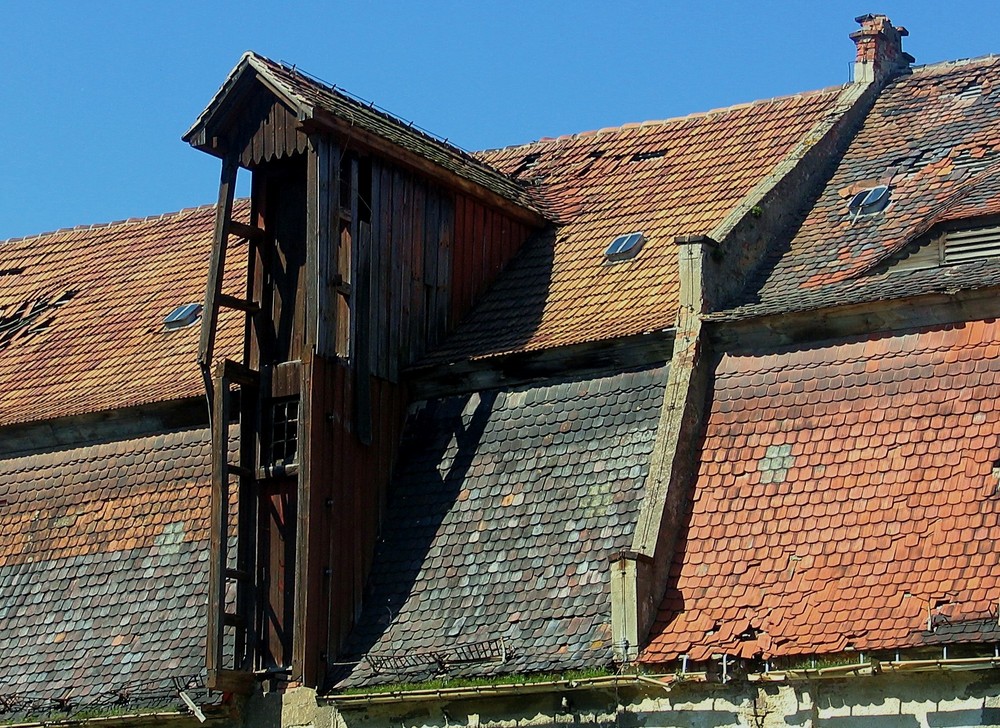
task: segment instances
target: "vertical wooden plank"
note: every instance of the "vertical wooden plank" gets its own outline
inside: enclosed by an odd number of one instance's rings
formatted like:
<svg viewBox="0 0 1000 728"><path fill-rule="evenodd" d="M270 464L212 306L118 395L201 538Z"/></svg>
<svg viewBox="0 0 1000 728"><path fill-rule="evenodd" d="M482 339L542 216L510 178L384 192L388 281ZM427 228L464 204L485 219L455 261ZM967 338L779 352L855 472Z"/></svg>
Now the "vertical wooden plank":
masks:
<svg viewBox="0 0 1000 728"><path fill-rule="evenodd" d="M414 363L425 352L427 333L425 305L425 276L424 265L425 259L424 248L426 244L425 221L427 199L426 186L417 180L414 186L414 197L412 226L411 267L411 278L410 287L411 291L410 318L408 324L410 344L410 358L406 364Z"/></svg>
<svg viewBox="0 0 1000 728"><path fill-rule="evenodd" d="M355 375L354 430L360 442L370 446L372 438L371 385L370 338L371 296L370 298L371 276L370 262L372 245L370 227L367 223L360 223L358 227L358 250L355 280L353 291L355 311L355 345L354 369Z"/></svg>
<svg viewBox="0 0 1000 728"><path fill-rule="evenodd" d="M346 211L351 218L348 224L340 224L340 233L338 237L338 256L337 279L343 284L353 285L353 261L356 238L358 208L357 193L357 159L352 156L341 165L341 174L346 175L348 179L340 181L342 185L346 182L348 189L348 207ZM345 359L351 356L351 349L353 322L351 294L345 294L342 287L337 299L337 316L336 347L338 356Z"/></svg>
<svg viewBox="0 0 1000 728"><path fill-rule="evenodd" d="M476 232L476 219L477 207L474 201L465 196L464 201L463 224L463 245L466 250L463 262L462 276L463 280L461 309L456 317L456 322L462 318L468 312L474 293L474 288L477 278L480 261L479 253L480 245Z"/></svg>
<svg viewBox="0 0 1000 728"><path fill-rule="evenodd" d="M370 371L378 374L379 338L381 334L377 318L381 300L378 285L378 278L381 262L381 175L380 166L374 158L371 162L371 202L369 254L368 316L372 318L369 323L369 330L366 337L369 352L368 359Z"/></svg>
<svg viewBox="0 0 1000 728"><path fill-rule="evenodd" d="M430 188L427 194L423 234L424 242L424 279L425 297L423 315L426 334L426 347L433 346L441 340L441 325L437 318L438 312L437 299L439 290L438 267L438 260L440 244L439 216L440 206L440 196L437 188Z"/></svg>
<svg viewBox="0 0 1000 728"><path fill-rule="evenodd" d="M466 302L466 312L471 308L478 292L482 286L482 282L487 278L488 260L486 238L487 227L486 222L487 210L479 202L475 202L473 220L473 249L476 257L472 271L470 292Z"/></svg>
<svg viewBox="0 0 1000 728"><path fill-rule="evenodd" d="M329 148L326 140L315 134L310 141L310 149L307 155L306 214L306 287L305 296L306 346L313 350L318 342L317 338L322 282L323 252L326 233L323 217L326 203L324 192L328 193L329 180L325 178L327 174L326 162Z"/></svg>
<svg viewBox="0 0 1000 728"><path fill-rule="evenodd" d="M463 195L455 194L453 202L454 206L453 231L454 240L452 251L452 270L451 281L452 285L449 318L454 320L457 312L461 310L464 293L463 288L465 284L465 260L467 249L464 238L465 202Z"/></svg>
<svg viewBox="0 0 1000 728"><path fill-rule="evenodd" d="M393 230L394 180L391 168L386 165L382 167L381 201L382 238L379 243L381 252L378 299L379 317L379 344L378 371L380 376L388 379L390 371L390 312L392 307L391 276L393 262Z"/></svg>
<svg viewBox="0 0 1000 728"><path fill-rule="evenodd" d="M227 560L228 536L228 474L224 457L228 457L228 430L229 398L228 385L223 376L224 362L219 362L214 375L211 431L212 449L211 470L209 582L206 653L206 666L209 688L215 687L219 671L225 669L223 653L222 615L225 608L225 572Z"/></svg>
<svg viewBox="0 0 1000 728"><path fill-rule="evenodd" d="M279 103L275 101L268 110L262 121L258 134L262 139L262 157L261 161L273 159L275 154L274 133L274 118L278 110Z"/></svg>
<svg viewBox="0 0 1000 728"><path fill-rule="evenodd" d="M391 260L390 282L389 286L390 314L389 321L388 378L394 382L398 381L398 372L401 350L401 326L404 298L401 294L403 290L405 248L407 243L404 224L408 188L404 176L398 169L393 169L393 176Z"/></svg>
<svg viewBox="0 0 1000 728"><path fill-rule="evenodd" d="M442 196L440 200L439 215L438 281L439 279L438 310L435 315L441 329L441 338L451 330L453 323L452 312L456 285L456 275L454 267L454 260L455 198L451 196Z"/></svg>
<svg viewBox="0 0 1000 728"><path fill-rule="evenodd" d="M492 282L496 277L503 266L506 258L506 252L504 244L503 229L504 216L495 212L492 216L492 230L488 244L489 255L491 263L490 275L487 283ZM485 285L482 290L485 290Z"/></svg>
<svg viewBox="0 0 1000 728"><path fill-rule="evenodd" d="M353 542L359 535L353 511L353 496L357 485L349 476L348 463L345 458L339 458L335 464L337 485L339 491L338 504L341 511L341 530L336 536L339 542L337 564L341 567L336 588L337 618L337 629L341 645L351 629L351 597L353 585ZM350 398L347 388L349 373L346 367L338 364L336 386L336 410L339 414L334 443L339 452L344 453L350 440L347 420L350 410Z"/></svg>

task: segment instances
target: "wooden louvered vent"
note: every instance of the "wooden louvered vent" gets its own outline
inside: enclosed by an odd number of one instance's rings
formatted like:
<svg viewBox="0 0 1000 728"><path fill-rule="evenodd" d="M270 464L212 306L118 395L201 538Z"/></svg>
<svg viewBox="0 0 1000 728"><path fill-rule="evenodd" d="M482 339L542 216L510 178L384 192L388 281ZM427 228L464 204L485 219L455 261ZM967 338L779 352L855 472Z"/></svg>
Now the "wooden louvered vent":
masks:
<svg viewBox="0 0 1000 728"><path fill-rule="evenodd" d="M993 226L951 231L944 236L943 247L943 263L950 264L966 261L1000 256L1000 226Z"/></svg>

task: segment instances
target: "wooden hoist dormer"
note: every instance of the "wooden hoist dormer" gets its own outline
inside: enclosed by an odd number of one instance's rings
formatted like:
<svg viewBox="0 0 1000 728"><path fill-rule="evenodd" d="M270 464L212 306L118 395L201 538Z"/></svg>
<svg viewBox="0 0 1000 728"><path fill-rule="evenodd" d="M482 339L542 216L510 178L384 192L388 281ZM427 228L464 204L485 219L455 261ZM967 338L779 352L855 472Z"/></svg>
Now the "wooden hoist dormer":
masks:
<svg viewBox="0 0 1000 728"><path fill-rule="evenodd" d="M547 224L521 185L461 151L293 69L248 52L184 139L223 161L199 352L212 411L212 527L207 659L210 688L245 692L256 676L279 676L316 687L334 662L360 608L408 397L400 374L444 338L527 239ZM239 168L252 171L249 218L234 218L234 191Z"/></svg>

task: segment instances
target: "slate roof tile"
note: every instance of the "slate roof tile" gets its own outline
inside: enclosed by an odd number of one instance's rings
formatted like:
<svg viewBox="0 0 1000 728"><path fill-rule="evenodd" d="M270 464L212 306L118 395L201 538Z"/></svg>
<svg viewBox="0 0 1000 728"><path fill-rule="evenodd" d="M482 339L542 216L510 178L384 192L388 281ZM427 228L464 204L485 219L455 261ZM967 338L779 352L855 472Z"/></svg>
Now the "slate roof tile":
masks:
<svg viewBox="0 0 1000 728"><path fill-rule="evenodd" d="M886 272L886 265L911 243L940 223L1000 213L1000 116L995 112L1000 94L1000 56L922 66L895 80L883 91L826 186L790 240L777 242L770 258L740 298L714 317L732 319L928 293L1000 285L1000 263L994 260L968 262L930 270ZM854 218L847 209L852 194L879 184L891 185L891 203L885 212ZM974 81L979 86L975 94L961 94Z"/></svg>
<svg viewBox="0 0 1000 728"><path fill-rule="evenodd" d="M0 676L0 702L12 706L15 696L70 697L76 702L97 701L104 692L140 682L158 683L162 678L199 676L203 673L206 600L209 433L196 430L48 453L0 461L0 620L0 649L9 663L19 667ZM150 475L146 466L169 462L169 470ZM191 457L194 465L178 464Z"/></svg>
<svg viewBox="0 0 1000 728"><path fill-rule="evenodd" d="M415 659L432 652L451 654L460 646L503 638L512 655L507 664L475 665L476 673L531 672L580 668L609 662L611 654L606 560L629 543L659 416L666 373L665 367L588 379L574 379L431 401L416 406L407 424L389 506L360 622L350 640L348 651L354 658L407 655ZM419 678L435 672L432 659L419 666L373 673L370 661L362 661L351 675L341 677L338 687ZM635 414L628 422L598 424L602 409L611 417L626 412ZM573 466L565 469L558 445L565 445ZM492 440L504 445L493 451L481 445ZM567 413L575 414L570 428L561 427ZM626 444L631 454L622 460Z"/></svg>
<svg viewBox="0 0 1000 728"><path fill-rule="evenodd" d="M162 320L177 305L203 301L215 216L214 205L148 218L63 230L25 238L0 241L0 391L4 392L0 426L114 409L201 395L204 389L196 361L198 326L166 332ZM217 345L219 352L236 351L235 326L225 327ZM228 262L234 271L245 265L246 244L233 244ZM245 218L250 206L244 201L237 204L235 216ZM231 274L226 283L238 286L244 278Z"/></svg>
<svg viewBox="0 0 1000 728"><path fill-rule="evenodd" d="M1000 340L1000 325L991 319L874 337L863 336L763 355L751 351L725 354L718 365L690 519L671 572L673 581L641 660L651 663L669 662L684 654L737 653L746 647L722 630L707 636L701 625L711 621L731 632L747 622L768 635L767 656L824 654L852 648L865 651L954 642L994 642L1000 635L993 612L1000 584L1000 555L990 533L1000 514L994 463L1000 458L1000 409L985 382L1000 370L1000 361L990 353ZM898 393L895 384L900 373L926 390L925 402ZM957 628L926 629L928 603ZM811 390L821 379L831 396L817 403ZM745 466L730 473L714 466L731 461ZM808 384L801 392L782 388L790 380ZM963 374L953 372L956 359L972 363ZM794 508L787 497L797 492L808 498ZM775 472L776 455L795 465ZM960 426L968 417L979 423L975 429ZM762 473L779 473L765 483Z"/></svg>

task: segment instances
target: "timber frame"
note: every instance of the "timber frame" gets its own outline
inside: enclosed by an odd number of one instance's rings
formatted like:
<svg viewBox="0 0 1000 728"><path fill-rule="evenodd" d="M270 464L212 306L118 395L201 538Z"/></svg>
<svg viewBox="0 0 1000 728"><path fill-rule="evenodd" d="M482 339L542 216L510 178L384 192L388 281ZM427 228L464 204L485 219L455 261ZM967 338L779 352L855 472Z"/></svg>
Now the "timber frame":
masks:
<svg viewBox="0 0 1000 728"><path fill-rule="evenodd" d="M352 627L371 562L389 476L410 393L401 373L445 336L528 237L548 223L520 184L464 153L295 70L247 53L184 139L193 146L223 159L198 358L210 404L212 428L212 546L207 651L209 686L219 690L245 692L256 675L280 674L311 687L320 685ZM282 421L295 422L294 462L271 463L275 407L282 407ZM237 319L219 313L231 308L242 323L241 360L216 353L220 327ZM232 213L236 177L240 168L253 172L250 221L235 220ZM245 269L226 255L234 237L248 241Z"/></svg>

